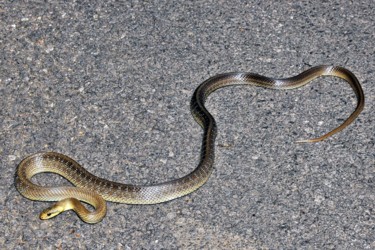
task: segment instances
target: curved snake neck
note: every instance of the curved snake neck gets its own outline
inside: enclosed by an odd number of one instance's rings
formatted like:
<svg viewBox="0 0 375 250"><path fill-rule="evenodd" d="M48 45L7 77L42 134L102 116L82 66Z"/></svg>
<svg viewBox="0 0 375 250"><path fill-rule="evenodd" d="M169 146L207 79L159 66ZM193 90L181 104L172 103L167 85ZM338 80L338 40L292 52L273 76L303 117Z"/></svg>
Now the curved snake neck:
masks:
<svg viewBox="0 0 375 250"><path fill-rule="evenodd" d="M275 79L251 73L228 73L215 76L203 82L195 91L191 100L191 111L196 121L203 128L203 135L200 158L198 165L192 172L181 178L154 185L133 185L114 182L95 176L87 171L75 161L67 156L53 152L38 153L25 158L18 166L16 177L16 186L20 193L29 199L38 200L59 200L70 197L75 197L77 189L83 189L87 194L81 194L76 198L90 203L89 193L97 193L106 200L116 202L131 204L153 204L168 201L189 194L203 185L208 179L213 170L215 152L214 146L217 130L215 119L204 106L206 98L217 89L228 86L237 85L251 85L274 89L291 89L300 87L320 76L333 76L341 78L349 83L356 95L358 101L356 109L341 125L324 135L314 139L303 140L299 142L314 142L323 140L340 131L354 121L364 107L364 95L359 82L352 72L342 67L324 66L317 66L303 72L297 76L281 79ZM39 186L31 182L30 178L34 175L43 172L52 172L63 176L76 186L67 191L60 187L52 188Z"/></svg>

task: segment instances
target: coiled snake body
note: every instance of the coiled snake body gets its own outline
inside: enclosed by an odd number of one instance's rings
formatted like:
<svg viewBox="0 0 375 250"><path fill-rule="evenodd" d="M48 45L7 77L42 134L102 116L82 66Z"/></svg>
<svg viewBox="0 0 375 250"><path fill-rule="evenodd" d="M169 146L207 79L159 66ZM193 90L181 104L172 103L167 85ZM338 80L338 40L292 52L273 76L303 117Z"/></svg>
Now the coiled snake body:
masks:
<svg viewBox="0 0 375 250"><path fill-rule="evenodd" d="M252 85L275 89L291 89L300 87L320 76L333 76L341 78L348 82L354 91L358 100L356 109L341 125L321 137L298 141L302 142L315 142L323 140L342 130L355 120L364 107L364 94L357 78L348 70L342 67L326 66L318 66L307 70L296 76L283 79L274 79L252 73L228 73L215 76L203 82L195 91L191 100L191 111L196 121L203 129L203 137L199 164L192 172L181 178L154 185L135 185L113 182L93 175L68 156L53 152L38 153L25 158L18 166L15 183L18 190L25 197L33 200L50 201L60 201L43 211L40 216L43 219L48 219L68 209L74 209L81 219L89 223L100 222L106 213L106 205L104 200L115 202L131 204L152 204L164 202L189 194L203 185L208 179L213 170L214 156L214 145L217 132L216 122L204 105L206 98L214 91L225 86L240 85ZM44 172L51 172L59 174L69 180L75 187L47 187L36 185L30 180L33 175ZM95 211L88 211L79 201L91 204L95 207Z"/></svg>

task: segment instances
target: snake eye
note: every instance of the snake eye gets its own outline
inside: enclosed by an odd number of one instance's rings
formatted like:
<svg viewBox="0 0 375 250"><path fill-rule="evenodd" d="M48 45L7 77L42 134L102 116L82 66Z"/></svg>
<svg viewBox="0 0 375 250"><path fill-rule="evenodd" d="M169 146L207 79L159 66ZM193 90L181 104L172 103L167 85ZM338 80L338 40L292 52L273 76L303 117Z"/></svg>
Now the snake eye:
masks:
<svg viewBox="0 0 375 250"><path fill-rule="evenodd" d="M47 213L47 215L49 218L52 214L53 213Z"/></svg>

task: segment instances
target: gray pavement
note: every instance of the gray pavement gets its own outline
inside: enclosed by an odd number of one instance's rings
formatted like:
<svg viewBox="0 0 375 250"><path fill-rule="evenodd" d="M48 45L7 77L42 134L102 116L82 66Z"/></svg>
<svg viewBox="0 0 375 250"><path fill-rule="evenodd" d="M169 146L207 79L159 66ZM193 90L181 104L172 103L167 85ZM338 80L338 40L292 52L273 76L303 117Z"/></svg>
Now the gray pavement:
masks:
<svg viewBox="0 0 375 250"><path fill-rule="evenodd" d="M0 249L375 249L375 147L374 143L375 65L375 6L373 1L277 1L104 1L1 1L0 6L0 49L0 152L1 172L0 199ZM358 119L345 130L324 142L313 144L295 144L294 140L320 135L335 127L353 111L356 101L354 94L345 82L332 78L321 78L300 89L287 91L278 91L252 87L233 87L218 91L209 98L207 106L217 120L219 131L217 142L215 170L208 182L195 193L170 202L156 205L132 205L109 203L107 216L100 224L90 225L84 223L71 211L48 221L38 220L38 213L49 204L24 199L14 188L14 175L17 164L27 155L40 151L57 151L71 156L96 175L115 181L139 184L155 183L180 177L193 170L198 161L201 130L190 115L189 102L194 89L204 80L219 73L235 71L248 71L272 77L286 77L294 75L312 66L321 64L340 65L352 70L362 83L366 98L366 107ZM37 177L36 181L46 184L67 182L53 175L46 174Z"/></svg>

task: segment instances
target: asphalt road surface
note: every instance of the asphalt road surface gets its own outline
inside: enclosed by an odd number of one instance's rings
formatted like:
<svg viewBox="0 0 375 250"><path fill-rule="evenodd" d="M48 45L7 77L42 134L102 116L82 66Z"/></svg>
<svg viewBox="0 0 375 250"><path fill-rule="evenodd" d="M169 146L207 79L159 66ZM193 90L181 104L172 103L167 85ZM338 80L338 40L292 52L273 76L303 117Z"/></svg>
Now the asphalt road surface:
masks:
<svg viewBox="0 0 375 250"><path fill-rule="evenodd" d="M0 249L375 249L375 147L374 143L375 71L375 6L373 1L286 1L278 3L274 1L110 1L4 1L0 3L0 152L1 172L0 199ZM296 144L295 140L321 135L338 125L355 109L356 97L348 84L333 77L320 78L302 88L285 92L254 87L232 87L217 91L208 99L207 106L217 120L218 128L215 169L209 181L197 191L185 197L158 205L132 205L108 203L108 214L100 224L86 225L71 211L47 221L39 220L38 215L49 203L30 201L20 195L14 187L14 173L19 162L30 154L42 151L55 151L69 155L98 176L115 181L136 184L152 184L181 177L194 169L199 159L201 130L190 115L189 102L194 89L204 80L219 73L238 71L252 72L272 77L290 77L315 65L342 65L356 74L362 84L366 98L366 108L352 125L326 141L313 144ZM67 182L53 174L42 174L34 179L43 185L56 184L63 185Z"/></svg>

